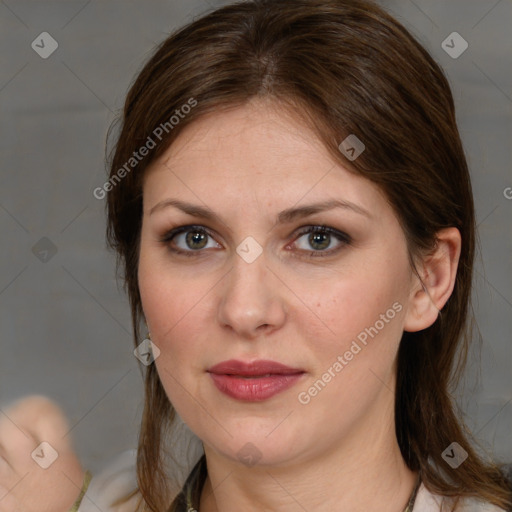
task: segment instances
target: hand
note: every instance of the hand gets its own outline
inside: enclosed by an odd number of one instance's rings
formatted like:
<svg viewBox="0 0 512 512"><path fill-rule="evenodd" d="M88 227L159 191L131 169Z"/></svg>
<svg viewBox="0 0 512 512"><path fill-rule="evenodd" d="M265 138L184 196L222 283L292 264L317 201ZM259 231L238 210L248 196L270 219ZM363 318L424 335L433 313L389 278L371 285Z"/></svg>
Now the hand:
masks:
<svg viewBox="0 0 512 512"><path fill-rule="evenodd" d="M59 406L44 396L28 396L0 410L0 512L68 512L80 494L84 476L84 472L77 457L74 452L68 435L69 427L68 421ZM51 447L45 446L38 448L42 442L50 443ZM46 470L42 467L51 463ZM57 451L58 457L52 462Z"/></svg>

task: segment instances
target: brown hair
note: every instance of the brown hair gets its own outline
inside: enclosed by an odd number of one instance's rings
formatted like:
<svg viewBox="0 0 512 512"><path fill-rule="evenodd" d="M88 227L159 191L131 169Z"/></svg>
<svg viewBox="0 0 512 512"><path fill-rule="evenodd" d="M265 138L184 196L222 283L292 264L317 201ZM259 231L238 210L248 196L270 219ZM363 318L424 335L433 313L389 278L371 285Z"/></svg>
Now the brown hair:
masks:
<svg viewBox="0 0 512 512"><path fill-rule="evenodd" d="M300 114L339 163L382 187L405 232L412 266L414 258L434 248L438 230L452 226L459 229L463 242L454 290L437 321L424 331L403 334L398 355L396 398L396 434L403 457L411 470L418 470L427 489L445 496L474 496L504 508L512 505L512 496L498 465L483 460L470 443L468 432L457 417L451 394L462 372L472 331L468 318L475 247L475 219L470 177L456 123L454 104L449 85L440 67L403 26L372 2L364 0L248 0L220 8L183 27L161 43L134 82L126 98L121 129L111 158L110 179L115 177L137 149L159 134L163 137L151 152L112 186L108 194L108 242L117 252L131 306L135 344L141 342L140 327L143 315L137 281L138 256L142 214L142 179L145 169L167 149L185 127L206 114L240 106L253 97L267 98ZM145 402L138 449L137 468L139 489L149 511L168 510L170 495L161 449L175 415L153 364L145 369ZM364 152L351 163L337 147L349 134L354 134L367 146ZM456 470L449 467L440 455L455 440L470 455ZM182 114L177 123L169 121L178 109ZM196 103L183 114L182 105Z"/></svg>

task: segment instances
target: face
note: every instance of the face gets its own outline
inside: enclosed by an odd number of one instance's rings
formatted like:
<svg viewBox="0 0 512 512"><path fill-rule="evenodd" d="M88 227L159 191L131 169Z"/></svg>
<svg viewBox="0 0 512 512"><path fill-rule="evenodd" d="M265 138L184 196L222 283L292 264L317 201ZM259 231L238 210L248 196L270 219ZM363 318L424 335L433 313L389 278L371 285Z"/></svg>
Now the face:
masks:
<svg viewBox="0 0 512 512"><path fill-rule="evenodd" d="M139 283L144 312L152 338L161 353L155 362L163 386L177 412L207 448L234 460L259 459L261 463L276 464L307 459L342 444L357 432L368 434L370 416L392 421L394 364L409 304L413 280L404 234L394 213L378 187L335 162L311 131L276 106L254 101L241 108L201 118L184 130L164 155L147 170L143 188L144 205L139 264ZM236 359L237 364L218 365Z"/></svg>

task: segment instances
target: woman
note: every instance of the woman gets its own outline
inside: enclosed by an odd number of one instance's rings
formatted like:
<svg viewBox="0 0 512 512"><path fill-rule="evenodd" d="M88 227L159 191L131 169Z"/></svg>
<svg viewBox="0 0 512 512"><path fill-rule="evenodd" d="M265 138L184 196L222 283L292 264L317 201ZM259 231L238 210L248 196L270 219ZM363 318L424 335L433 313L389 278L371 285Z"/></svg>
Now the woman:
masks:
<svg viewBox="0 0 512 512"><path fill-rule="evenodd" d="M452 94L441 69L405 29L374 3L363 0L253 0L224 7L189 24L163 42L136 79L126 99L121 130L112 157L108 187L108 237L122 264L139 354L146 358L145 401L137 458L139 510L222 512L234 510L383 511L464 510L499 511L512 507L511 489L499 467L480 458L455 414L450 392L464 361L469 335L467 326L475 241L475 222L470 178L456 124ZM202 442L204 452L178 496L165 468L176 447L168 446L170 426L180 417ZM151 340L140 345L148 328Z"/></svg>
<svg viewBox="0 0 512 512"><path fill-rule="evenodd" d="M177 413L203 443L205 454L189 506L202 511L239 509L292 510L404 510L418 489L445 497L445 508L450 509L450 497L475 498L503 508L510 505L510 493L498 468L483 462L472 447L454 413L448 390L457 355L466 352L464 330L470 293L475 234L471 184L456 124L450 87L438 66L402 26L374 4L364 1L288 0L246 2L224 7L192 23L164 41L133 84L125 104L122 130L112 159L111 179L139 149L156 145L108 194L109 239L123 263L137 341L143 318L160 355L146 373L146 400L138 454L139 487L150 510L166 510L170 501L159 463L166 424Z"/></svg>

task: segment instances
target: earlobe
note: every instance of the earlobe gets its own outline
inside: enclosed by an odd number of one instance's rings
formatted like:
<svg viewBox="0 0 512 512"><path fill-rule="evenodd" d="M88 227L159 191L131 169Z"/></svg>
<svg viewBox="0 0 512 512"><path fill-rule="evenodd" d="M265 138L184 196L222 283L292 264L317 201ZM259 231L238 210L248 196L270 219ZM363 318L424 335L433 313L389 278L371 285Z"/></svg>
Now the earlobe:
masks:
<svg viewBox="0 0 512 512"><path fill-rule="evenodd" d="M433 250L423 260L418 266L418 272L421 277L421 281L416 277L412 288L407 312L404 325L404 330L410 332L420 331L432 325L437 319L440 312L453 292L461 248L461 236L457 228L451 227L440 230L437 234L437 241Z"/></svg>

